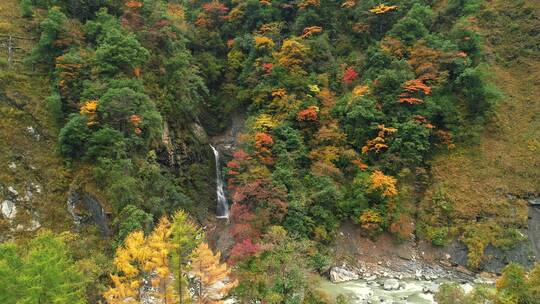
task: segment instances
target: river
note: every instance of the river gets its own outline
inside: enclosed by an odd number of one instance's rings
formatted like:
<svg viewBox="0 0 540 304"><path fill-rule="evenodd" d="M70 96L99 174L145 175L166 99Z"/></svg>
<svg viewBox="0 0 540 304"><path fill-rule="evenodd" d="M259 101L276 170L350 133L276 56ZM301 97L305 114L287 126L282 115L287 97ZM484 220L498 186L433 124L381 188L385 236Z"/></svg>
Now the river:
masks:
<svg viewBox="0 0 540 304"><path fill-rule="evenodd" d="M434 281L401 280L399 290L383 290L383 281L373 281L359 280L340 283L333 283L327 280L323 280L320 284L319 289L323 291L335 300L341 294L347 297L347 303L354 304L382 303L405 304L431 304L435 303L432 292L431 294L424 291L434 288L445 281ZM462 287L465 291L472 289L471 284L463 284Z"/></svg>

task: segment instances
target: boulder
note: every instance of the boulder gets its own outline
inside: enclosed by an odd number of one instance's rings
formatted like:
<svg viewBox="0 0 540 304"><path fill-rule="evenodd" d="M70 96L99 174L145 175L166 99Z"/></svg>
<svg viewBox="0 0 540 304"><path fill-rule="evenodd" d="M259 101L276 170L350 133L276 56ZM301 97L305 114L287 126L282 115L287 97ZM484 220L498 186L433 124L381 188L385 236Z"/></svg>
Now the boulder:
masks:
<svg viewBox="0 0 540 304"><path fill-rule="evenodd" d="M364 275L364 279L369 282L372 281L376 280L377 278L377 276L376 275L372 275L368 273L369 274Z"/></svg>
<svg viewBox="0 0 540 304"><path fill-rule="evenodd" d="M1 212L4 217L10 220L14 219L17 213L17 208L13 202L9 200L4 200L0 206L0 208Z"/></svg>
<svg viewBox="0 0 540 304"><path fill-rule="evenodd" d="M359 279L359 275L356 273L347 269L339 267L334 267L330 269L329 277L331 282L336 283L350 281Z"/></svg>
<svg viewBox="0 0 540 304"><path fill-rule="evenodd" d="M528 200L529 204L532 205L536 206L540 206L540 197L534 197L529 199Z"/></svg>
<svg viewBox="0 0 540 304"><path fill-rule="evenodd" d="M398 290L400 285L398 280L394 279L388 279L384 281L383 288L385 290Z"/></svg>
<svg viewBox="0 0 540 304"><path fill-rule="evenodd" d="M439 290L439 285L435 283L433 283L423 288L423 290L425 293L429 293L434 294L438 292Z"/></svg>

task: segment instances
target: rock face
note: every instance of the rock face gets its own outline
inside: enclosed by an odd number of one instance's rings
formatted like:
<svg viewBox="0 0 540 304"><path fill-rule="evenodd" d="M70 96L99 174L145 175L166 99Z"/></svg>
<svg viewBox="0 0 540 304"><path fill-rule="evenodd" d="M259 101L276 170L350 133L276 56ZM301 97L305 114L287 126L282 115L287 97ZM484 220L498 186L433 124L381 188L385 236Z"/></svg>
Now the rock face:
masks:
<svg viewBox="0 0 540 304"><path fill-rule="evenodd" d="M388 279L384 281L383 288L385 290L398 290L400 286L400 284L398 280L396 279Z"/></svg>
<svg viewBox="0 0 540 304"><path fill-rule="evenodd" d="M108 221L106 213L99 201L91 195L81 190L72 189L69 193L67 204L68 210L74 219L76 225L78 226L83 224L92 223L98 227L104 237L110 237L110 230L108 226Z"/></svg>
<svg viewBox="0 0 540 304"><path fill-rule="evenodd" d="M508 263L513 262L518 263L528 268L533 266L535 262L540 261L540 197L533 197L528 199L529 205L528 220L527 229L521 229L520 231L527 239L519 243L515 246L506 250L501 249L490 245L487 246L484 253L484 259L480 264L480 269L484 271L497 273L501 271ZM455 241L445 248L446 253L450 255L449 262L466 267L467 265L467 249L465 245L459 242Z"/></svg>
<svg viewBox="0 0 540 304"><path fill-rule="evenodd" d="M330 280L331 282L336 283L345 282L359 279L359 275L356 273L350 270L344 268L338 267L332 267L329 274Z"/></svg>

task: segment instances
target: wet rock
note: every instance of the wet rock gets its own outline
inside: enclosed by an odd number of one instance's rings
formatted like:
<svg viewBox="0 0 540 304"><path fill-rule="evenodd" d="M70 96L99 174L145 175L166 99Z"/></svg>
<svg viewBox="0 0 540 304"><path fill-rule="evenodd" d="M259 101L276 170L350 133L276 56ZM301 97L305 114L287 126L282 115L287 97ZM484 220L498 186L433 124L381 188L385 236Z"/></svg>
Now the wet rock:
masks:
<svg viewBox="0 0 540 304"><path fill-rule="evenodd" d="M364 279L369 282L371 281L375 281L377 278L377 276L376 275L372 275L368 273L365 276L364 274Z"/></svg>
<svg viewBox="0 0 540 304"><path fill-rule="evenodd" d="M383 288L386 290L398 290L400 285L398 280L394 279L388 279L384 281Z"/></svg>
<svg viewBox="0 0 540 304"><path fill-rule="evenodd" d="M347 269L339 267L332 267L329 274L330 280L334 283L345 282L359 279L359 275L356 273Z"/></svg>
<svg viewBox="0 0 540 304"><path fill-rule="evenodd" d="M8 200L4 200L0 206L1 212L4 217L10 220L14 219L17 213L17 208L15 204L12 201Z"/></svg>
<svg viewBox="0 0 540 304"><path fill-rule="evenodd" d="M207 135L205 130L204 129L200 124L196 123L192 123L191 125L191 129L197 140L204 143L208 142L208 135Z"/></svg>
<svg viewBox="0 0 540 304"><path fill-rule="evenodd" d="M531 205L538 206L540 206L540 197L534 197L536 198L532 198L528 199L528 203Z"/></svg>

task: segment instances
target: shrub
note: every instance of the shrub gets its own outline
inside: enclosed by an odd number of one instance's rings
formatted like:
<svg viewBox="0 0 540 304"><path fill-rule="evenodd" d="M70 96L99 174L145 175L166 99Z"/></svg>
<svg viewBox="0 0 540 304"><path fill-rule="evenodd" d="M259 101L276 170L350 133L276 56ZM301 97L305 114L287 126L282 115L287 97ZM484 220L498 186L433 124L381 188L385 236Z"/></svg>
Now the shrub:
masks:
<svg viewBox="0 0 540 304"><path fill-rule="evenodd" d="M428 237L434 245L441 246L445 246L449 241L449 228L447 227L428 227L426 232Z"/></svg>
<svg viewBox="0 0 540 304"><path fill-rule="evenodd" d="M33 16L33 7L32 0L21 0L20 5L22 16L26 18L29 18Z"/></svg>
<svg viewBox="0 0 540 304"><path fill-rule="evenodd" d="M68 156L75 158L79 157L84 155L86 151L86 145L91 132L87 124L87 119L84 115L72 114L69 118L69 120L64 127L60 130L59 137L59 145L60 151L63 155Z"/></svg>
<svg viewBox="0 0 540 304"><path fill-rule="evenodd" d="M383 219L379 211L372 209L365 209L361 214L359 220L361 227L367 231L370 236L374 236L382 232L382 227Z"/></svg>

